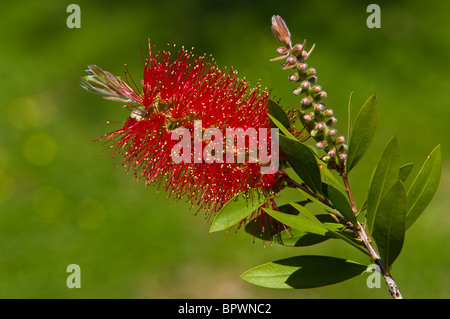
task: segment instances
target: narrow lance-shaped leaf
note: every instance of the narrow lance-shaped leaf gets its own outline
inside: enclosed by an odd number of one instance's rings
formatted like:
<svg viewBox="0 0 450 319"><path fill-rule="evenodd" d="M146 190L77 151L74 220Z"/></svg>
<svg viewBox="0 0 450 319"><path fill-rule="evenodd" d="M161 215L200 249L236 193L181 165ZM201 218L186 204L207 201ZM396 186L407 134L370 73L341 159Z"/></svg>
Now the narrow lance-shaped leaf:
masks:
<svg viewBox="0 0 450 319"><path fill-rule="evenodd" d="M399 178L400 156L399 142L396 136L393 136L386 146L376 167L372 175L369 188L367 203L367 227L369 238L372 235L374 222L380 201L386 190Z"/></svg>
<svg viewBox="0 0 450 319"><path fill-rule="evenodd" d="M346 167L347 173L359 162L366 152L375 134L379 116L379 105L376 96L372 95L365 103L361 109L352 128L349 145L348 156Z"/></svg>
<svg viewBox="0 0 450 319"><path fill-rule="evenodd" d="M399 177L404 183L406 180L409 176L413 167L413 163L407 163L400 167L399 172Z"/></svg>
<svg viewBox="0 0 450 319"><path fill-rule="evenodd" d="M335 226L332 224L324 223L320 222L314 214L309 211L306 207L299 205L296 203L290 203L290 204L306 217L320 226L325 228L335 235L338 238L343 240L359 250L365 254L369 254L365 249L361 247L361 245L355 242L335 229ZM330 226L333 225L333 227Z"/></svg>
<svg viewBox="0 0 450 319"><path fill-rule="evenodd" d="M333 174L331 170L327 168L327 164L325 162L318 158L317 161L319 165L321 173L322 173L322 180L328 182L328 181L334 185L342 190L345 190L345 188Z"/></svg>
<svg viewBox="0 0 450 319"><path fill-rule="evenodd" d="M440 179L442 162L441 157L440 145L438 145L430 154L423 165L408 192L408 208L406 224L407 229L414 223L430 202L434 195L438 187Z"/></svg>
<svg viewBox="0 0 450 319"><path fill-rule="evenodd" d="M409 176L412 170L414 164L412 163L407 163L400 167L399 172L399 179L403 182L405 182ZM363 205L360 209L360 212L366 210L367 206L367 200L366 200Z"/></svg>
<svg viewBox="0 0 450 319"><path fill-rule="evenodd" d="M367 266L351 261L344 259L326 256L306 256L298 256L267 263L251 269L242 274L241 278L246 281L255 285L271 288L288 289L299 289L320 287L333 284L344 281L357 276L366 271Z"/></svg>
<svg viewBox="0 0 450 319"><path fill-rule="evenodd" d="M303 230L298 230L294 228L286 226L268 214L263 214L246 224L245 229L246 232L255 238L261 239L265 241L269 241L281 245L291 247L300 247L314 245L335 237L328 237L326 232L322 231L325 235L310 232L306 230L306 226ZM283 205L278 209L285 214L298 215L298 211L294 209L291 205ZM333 218L329 215L325 214L321 214L316 217L322 222L334 222Z"/></svg>
<svg viewBox="0 0 450 319"><path fill-rule="evenodd" d="M322 188L321 173L315 156L309 147L299 142L282 135L280 135L279 143L281 151L287 158L287 160L293 169L302 180L315 194L322 194Z"/></svg>
<svg viewBox="0 0 450 319"><path fill-rule="evenodd" d="M272 100L269 100L267 104L268 109L268 113L280 122L285 128L289 129L290 127L290 123L289 119L284 111L277 103Z"/></svg>
<svg viewBox="0 0 450 319"><path fill-rule="evenodd" d="M253 189L247 193L240 193L227 202L223 207L217 214L214 219L210 228L209 232L214 232L223 230L228 229L241 221L250 215L267 201L267 198L260 193L257 189Z"/></svg>
<svg viewBox="0 0 450 319"><path fill-rule="evenodd" d="M269 114L269 117L273 124L275 124L276 128L277 126L283 134L290 139L297 141L297 140L287 128L279 121L276 118Z"/></svg>
<svg viewBox="0 0 450 319"><path fill-rule="evenodd" d="M341 192L337 189L330 185L328 187L328 195L330 199L330 200L334 206L344 217L355 225L357 224L357 219L346 196Z"/></svg>
<svg viewBox="0 0 450 319"><path fill-rule="evenodd" d="M333 229L333 231L338 231L343 226L336 223L326 226L317 219L316 218L317 222L313 221L306 217L301 214L295 215L288 214L277 211L271 209L263 208L265 212L271 216L285 225L303 232L313 233L322 236L332 237L329 229Z"/></svg>
<svg viewBox="0 0 450 319"><path fill-rule="evenodd" d="M350 94L349 98L348 107L348 127L347 136L350 137L352 132L352 117L351 113L352 103L353 90Z"/></svg>
<svg viewBox="0 0 450 319"><path fill-rule="evenodd" d="M377 210L374 226L373 237L377 245L378 250L387 272L402 250L405 233L405 227L407 204L407 200L406 191L401 180L397 180L387 191L381 200Z"/></svg>
<svg viewBox="0 0 450 319"><path fill-rule="evenodd" d="M298 191L304 196L318 206L322 208L328 212L335 213L337 212L331 207L326 204L315 197L309 194L304 190L300 188L297 188Z"/></svg>

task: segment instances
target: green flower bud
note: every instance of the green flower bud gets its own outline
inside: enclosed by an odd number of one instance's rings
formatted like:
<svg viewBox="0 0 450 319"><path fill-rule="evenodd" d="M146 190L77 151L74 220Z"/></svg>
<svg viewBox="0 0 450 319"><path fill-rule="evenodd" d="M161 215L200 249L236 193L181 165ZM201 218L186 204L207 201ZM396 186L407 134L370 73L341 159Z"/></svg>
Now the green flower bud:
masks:
<svg viewBox="0 0 450 319"><path fill-rule="evenodd" d="M295 82L299 81L299 74L297 73L295 73L293 74L288 77L290 81Z"/></svg>
<svg viewBox="0 0 450 319"><path fill-rule="evenodd" d="M309 81L304 81L301 83L301 87L304 89L309 89L311 84L310 83Z"/></svg>
<svg viewBox="0 0 450 319"><path fill-rule="evenodd" d="M348 151L348 146L346 144L342 144L339 149L340 154L341 153L344 153Z"/></svg>
<svg viewBox="0 0 450 319"><path fill-rule="evenodd" d="M319 133L319 131L315 129L313 129L312 131L311 129L310 135L313 137L317 137Z"/></svg>
<svg viewBox="0 0 450 319"><path fill-rule="evenodd" d="M312 87L311 91L314 93L318 93L321 92L322 88L320 85L315 85L317 86Z"/></svg>
<svg viewBox="0 0 450 319"><path fill-rule="evenodd" d="M304 60L305 60L309 57L309 53L306 51L302 51L300 55L299 54L299 59Z"/></svg>
<svg viewBox="0 0 450 319"><path fill-rule="evenodd" d="M325 141L321 141L316 144L316 147L320 149L321 149L325 148L328 144L328 141L324 140Z"/></svg>
<svg viewBox="0 0 450 319"><path fill-rule="evenodd" d="M310 106L312 102L311 98L310 97L306 97L302 99L301 102L302 106L305 107Z"/></svg>
<svg viewBox="0 0 450 319"><path fill-rule="evenodd" d="M337 123L337 119L335 117L331 117L327 122L326 124L329 126L335 125Z"/></svg>
<svg viewBox="0 0 450 319"><path fill-rule="evenodd" d="M301 72L305 72L307 70L308 66L306 63L300 63L299 65L298 63L297 70Z"/></svg>
<svg viewBox="0 0 450 319"><path fill-rule="evenodd" d="M328 109L326 110L321 114L325 117L329 117L333 116L333 111L330 109Z"/></svg>
<svg viewBox="0 0 450 319"><path fill-rule="evenodd" d="M282 55L288 52L288 48L286 47L280 47L277 49L277 53L281 55Z"/></svg>
<svg viewBox="0 0 450 319"><path fill-rule="evenodd" d="M317 95L315 96L315 100L319 101L327 98L327 93L324 91L321 92Z"/></svg>
<svg viewBox="0 0 450 319"><path fill-rule="evenodd" d="M291 35L283 19L278 15L274 15L272 18L272 30L275 37L280 43L285 45L289 47L291 47Z"/></svg>
<svg viewBox="0 0 450 319"><path fill-rule="evenodd" d="M286 63L290 64L294 64L298 61L297 60L295 56L290 56L286 59Z"/></svg>
<svg viewBox="0 0 450 319"><path fill-rule="evenodd" d="M307 76L312 76L316 74L316 70L313 68L311 68L307 70L306 73Z"/></svg>
<svg viewBox="0 0 450 319"><path fill-rule="evenodd" d="M310 121L314 120L314 113L309 113L307 114L306 114L302 117L308 122L312 122Z"/></svg>
<svg viewBox="0 0 450 319"><path fill-rule="evenodd" d="M327 163L331 160L331 157L326 155L327 156L323 156L322 158L322 162L323 160L326 164Z"/></svg>
<svg viewBox="0 0 450 319"><path fill-rule="evenodd" d="M311 84L311 85L317 82L317 77L316 76L312 76L308 78L308 80Z"/></svg>
<svg viewBox="0 0 450 319"><path fill-rule="evenodd" d="M345 141L345 137L343 136L339 136L336 140L337 143L339 144L343 144Z"/></svg>
<svg viewBox="0 0 450 319"><path fill-rule="evenodd" d="M335 129L330 129L328 133L330 136L335 136L337 134L337 130Z"/></svg>
<svg viewBox="0 0 450 319"><path fill-rule="evenodd" d="M300 87L298 88L297 88L293 90L293 94L297 96L302 94L303 93L303 89L304 88Z"/></svg>
<svg viewBox="0 0 450 319"><path fill-rule="evenodd" d="M317 104L314 106L314 110L318 112L320 112L324 110L325 106L326 105L319 103L321 104Z"/></svg>
<svg viewBox="0 0 450 319"><path fill-rule="evenodd" d="M321 123L318 123L315 125L315 129L318 130L324 130L325 128L325 124L320 122Z"/></svg>
<svg viewBox="0 0 450 319"><path fill-rule="evenodd" d="M292 48L291 53L297 56L301 55L303 51L303 45L299 44L297 44Z"/></svg>

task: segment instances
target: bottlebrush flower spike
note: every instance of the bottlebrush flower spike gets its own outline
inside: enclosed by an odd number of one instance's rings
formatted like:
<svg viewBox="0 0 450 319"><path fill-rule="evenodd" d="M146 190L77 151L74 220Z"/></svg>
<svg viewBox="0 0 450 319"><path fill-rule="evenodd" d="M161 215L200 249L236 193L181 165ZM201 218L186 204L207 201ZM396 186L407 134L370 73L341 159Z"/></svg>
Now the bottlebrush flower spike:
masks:
<svg viewBox="0 0 450 319"><path fill-rule="evenodd" d="M146 185L153 182L162 183L172 196L178 198L187 196L192 205L205 210L210 217L238 193L257 188L268 198L267 206L276 207L272 197L283 188L283 173L279 171L273 174L261 174L261 170L264 165L261 161L240 163L216 162L210 163L193 161L176 163L172 160L171 151L180 140L172 140L172 132L179 128L185 128L193 132L197 121L201 121L202 127L219 129L225 137L226 128L256 129L264 128L268 129L268 138L270 142L270 123L267 106L269 93L259 87L251 88L247 82L238 78L235 71L220 70L213 59L203 56L197 56L183 48L176 54L163 50L154 55L149 44L149 57L145 62L143 79L140 86L133 84L134 89L120 78L95 66L89 66L88 75L82 78L82 86L89 91L102 94L105 98L127 102L126 108L131 112L123 127L100 138L109 143L113 156L121 155L127 171L133 171L137 179L143 179ZM202 140L202 151L208 145L208 141Z"/></svg>
<svg viewBox="0 0 450 319"><path fill-rule="evenodd" d="M306 40L301 44L291 45L291 35L283 19L279 16L272 16L272 30L277 40L285 46L278 48L276 52L280 55L270 61L286 60L282 65L284 70L295 70L296 72L290 75L288 79L293 82L301 82L300 87L294 89L293 94L301 97L301 108L297 110L300 119L304 127L317 142L316 146L324 150L328 154L321 158L332 168L342 172L345 165L347 146L342 147L342 137L336 138L337 130L330 127L337 122L336 118L332 117L333 113L332 109L326 109L323 100L327 99L327 94L320 85L314 85L317 81L316 70L313 68L308 68L306 61L314 49L314 44L309 51L305 50L306 44Z"/></svg>

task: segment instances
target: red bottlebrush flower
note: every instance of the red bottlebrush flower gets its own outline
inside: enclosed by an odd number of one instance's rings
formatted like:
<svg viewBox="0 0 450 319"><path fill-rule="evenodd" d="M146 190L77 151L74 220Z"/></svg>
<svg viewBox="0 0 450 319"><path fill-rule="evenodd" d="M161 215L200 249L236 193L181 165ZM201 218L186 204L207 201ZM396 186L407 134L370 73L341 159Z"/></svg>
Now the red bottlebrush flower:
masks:
<svg viewBox="0 0 450 319"><path fill-rule="evenodd" d="M261 170L265 165L258 156L257 161L207 163L204 159L197 161L193 154L189 154L190 161L175 163L170 154L180 140L172 140L172 133L179 128L188 129L191 133L195 131L195 124L200 122L204 132L207 128L217 129L225 136L228 128L255 129L268 129L268 139L271 139L267 104L270 94L259 87L251 88L247 82L238 78L235 71L227 71L219 69L213 60L204 56L198 57L182 48L177 55L163 50L154 55L149 45L150 55L145 62L143 79L140 88L133 88L121 79L95 66L89 66L88 75L82 78L82 86L90 91L103 94L105 98L128 102L127 108L132 112L123 127L100 138L111 143L110 147L113 151L113 156L120 154L123 158L123 165L147 184L159 181L176 198L187 196L192 205L213 214L238 193L257 188L267 197L270 206L275 207L273 197L283 186L281 170L272 174L262 174ZM201 155L211 141L203 139L201 146ZM246 137L245 157L249 157L249 148L250 138Z"/></svg>

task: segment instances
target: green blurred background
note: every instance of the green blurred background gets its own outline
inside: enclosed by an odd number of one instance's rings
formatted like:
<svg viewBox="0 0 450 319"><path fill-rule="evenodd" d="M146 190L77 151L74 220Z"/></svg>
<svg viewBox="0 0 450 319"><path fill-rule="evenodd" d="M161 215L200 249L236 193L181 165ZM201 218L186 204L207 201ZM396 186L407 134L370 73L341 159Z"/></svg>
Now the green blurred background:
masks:
<svg viewBox="0 0 450 319"><path fill-rule="evenodd" d="M270 30L271 15L279 14L286 20L295 42L317 43L315 52L308 61L318 72L319 82L328 93L327 105L335 111L341 133L346 131L348 96L353 91L354 115L371 93L377 93L381 107L381 121L373 144L363 161L354 170L351 180L359 206L365 198L371 173L385 144L396 133L402 146L402 161L416 163L412 174L416 174L429 152L438 144L442 146L443 172L439 189L433 201L415 225L408 231L403 251L393 268L393 274L405 298L450 298L450 255L448 246L450 221L448 192L450 180L448 129L450 117L450 29L448 17L450 1L376 1L381 7L381 29L369 29L366 25L368 1L206 1L166 1L76 1L81 8L81 29L69 29L66 25L68 1L11 1L1 3L0 19L0 298L390 298L382 281L381 289L367 289L365 275L325 288L291 291L255 287L241 280L238 276L249 268L269 261L301 254L325 254L367 263L366 257L343 243L331 240L316 246L295 249L256 242L242 230L209 234L209 226L201 213L195 216L184 201L171 204L165 192L136 181L118 165L120 160L98 154L105 147L94 139L119 127L121 121L129 114L116 102L107 101L80 88L79 79L88 64L96 64L118 75L123 75L126 63L135 80L142 76L141 46L145 49L148 36L159 50L168 43L193 47L198 55L212 54L220 66L234 67L255 86L258 80L286 105L300 102L290 93L294 87L286 78L290 73L268 59L275 57L278 45ZM81 289L68 289L66 266L77 263L81 268Z"/></svg>

